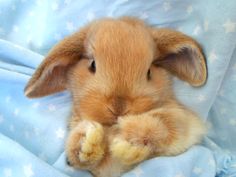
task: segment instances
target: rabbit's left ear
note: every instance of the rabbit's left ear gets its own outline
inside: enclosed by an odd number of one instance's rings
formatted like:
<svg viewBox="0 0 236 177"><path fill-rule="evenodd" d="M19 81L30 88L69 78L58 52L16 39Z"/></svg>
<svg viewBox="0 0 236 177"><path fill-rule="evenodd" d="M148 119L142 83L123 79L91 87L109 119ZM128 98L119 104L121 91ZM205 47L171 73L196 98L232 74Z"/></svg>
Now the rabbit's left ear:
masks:
<svg viewBox="0 0 236 177"><path fill-rule="evenodd" d="M155 65L165 68L173 74L177 76L181 79L189 83L194 86L199 86L203 85L206 81L207 77L207 68L205 59L202 50L197 42L190 37L183 34L179 32L167 29L155 29L151 28L151 34L154 40L157 47L157 51L156 58L154 62Z"/></svg>
<svg viewBox="0 0 236 177"><path fill-rule="evenodd" d="M87 28L84 28L79 31L67 37L61 41L50 51L48 55L43 61L27 84L24 91L26 96L32 98L46 96L58 92L62 91L66 89L67 74L68 70L80 60L83 54L84 48L84 41L86 37Z"/></svg>

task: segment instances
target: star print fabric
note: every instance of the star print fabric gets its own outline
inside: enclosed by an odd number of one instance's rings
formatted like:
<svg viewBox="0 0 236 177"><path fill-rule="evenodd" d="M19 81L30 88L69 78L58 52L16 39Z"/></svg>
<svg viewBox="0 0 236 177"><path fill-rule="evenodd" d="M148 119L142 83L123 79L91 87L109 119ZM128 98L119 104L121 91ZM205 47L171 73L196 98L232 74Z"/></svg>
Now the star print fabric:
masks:
<svg viewBox="0 0 236 177"><path fill-rule="evenodd" d="M122 176L127 177L230 177L236 177L236 141L235 137L236 131L236 41L236 1L212 0L199 1L195 0L152 0L148 1L136 0L99 0L95 1L89 0L80 1L64 0L54 0L50 1L42 0L0 0L0 177L7 177L91 177L87 171L75 170L65 164L65 156L64 147L67 134L67 122L70 116L71 100L69 92L64 92L43 98L32 100L25 98L23 91L25 85L50 48L64 37L72 33L92 20L104 17L135 16L141 18L154 27L167 27L180 31L193 37L202 45L208 64L208 81L204 87L194 88L174 77L174 87L177 98L184 104L198 113L204 120L209 128L209 132L201 145L192 147L186 152L174 157L158 157L144 162Z"/></svg>

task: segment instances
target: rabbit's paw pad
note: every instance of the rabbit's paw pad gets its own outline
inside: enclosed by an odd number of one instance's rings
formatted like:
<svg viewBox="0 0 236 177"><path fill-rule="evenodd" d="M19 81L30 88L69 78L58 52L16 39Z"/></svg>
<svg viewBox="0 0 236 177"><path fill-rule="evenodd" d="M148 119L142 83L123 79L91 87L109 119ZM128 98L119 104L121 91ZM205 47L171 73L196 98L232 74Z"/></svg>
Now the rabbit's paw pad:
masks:
<svg viewBox="0 0 236 177"><path fill-rule="evenodd" d="M135 164L144 160L148 157L150 151L148 147L147 146L137 145L131 143L125 140L120 138L115 138L117 139L114 139L111 145L110 149L113 157L117 158L120 162L124 164L129 165Z"/></svg>

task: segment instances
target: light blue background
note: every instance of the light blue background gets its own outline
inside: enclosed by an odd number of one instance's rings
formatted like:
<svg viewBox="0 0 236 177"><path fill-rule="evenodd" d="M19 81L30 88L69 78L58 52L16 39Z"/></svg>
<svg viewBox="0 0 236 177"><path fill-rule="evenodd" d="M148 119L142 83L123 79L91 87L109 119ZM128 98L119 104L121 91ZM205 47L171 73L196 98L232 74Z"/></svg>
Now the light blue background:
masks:
<svg viewBox="0 0 236 177"><path fill-rule="evenodd" d="M235 46L236 42L236 1L230 0L151 0L147 1L139 0L99 0L95 1L89 0L78 1L66 0L0 0L0 177L42 177L89 176L88 172L76 171L65 165L64 146L66 135L66 122L70 115L70 95L66 92L40 99L30 100L24 97L23 90L26 83L44 56L54 44L90 21L105 16L116 17L124 15L129 15L140 17L153 26L174 28L187 34L198 40L203 47L207 58L209 75L207 84L201 88L194 88L176 78L173 80L177 97L186 105L200 114L209 127L209 133L202 146L195 146L187 152L176 157L159 157L145 162L123 176L127 177L210 177L216 176L223 177L236 177L236 160L234 155L236 151L236 54Z"/></svg>

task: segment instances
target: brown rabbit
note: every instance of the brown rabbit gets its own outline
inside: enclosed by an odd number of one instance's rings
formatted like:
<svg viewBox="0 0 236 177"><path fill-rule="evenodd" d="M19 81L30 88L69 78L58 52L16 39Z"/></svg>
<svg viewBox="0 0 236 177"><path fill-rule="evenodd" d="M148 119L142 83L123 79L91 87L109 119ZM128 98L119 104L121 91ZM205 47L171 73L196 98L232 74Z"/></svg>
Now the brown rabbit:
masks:
<svg viewBox="0 0 236 177"><path fill-rule="evenodd" d="M96 21L83 28L78 32L64 39L53 48L32 77L25 89L25 95L32 98L45 96L68 89L72 93L73 103L72 118L70 122L70 131L67 142L66 149L69 164L74 167L89 170L97 177L117 177L143 160L162 155L175 155L181 153L194 144L198 143L205 132L205 127L197 115L179 103L173 94L171 76L173 74L194 86L200 86L205 83L207 75L206 63L200 46L191 38L179 32L167 29L149 27L139 20L133 18L126 17L118 19L104 19Z"/></svg>

